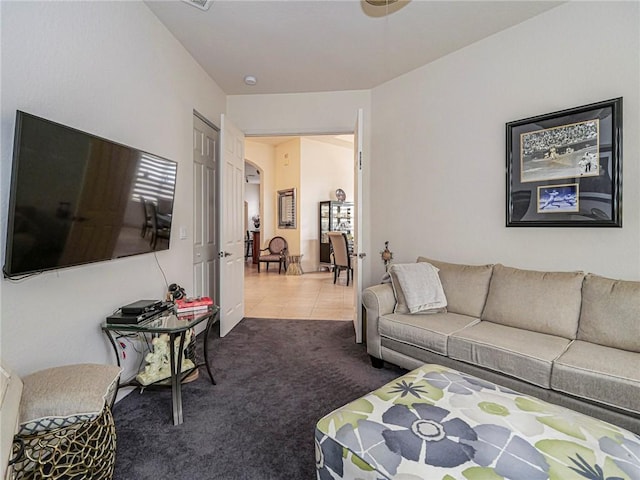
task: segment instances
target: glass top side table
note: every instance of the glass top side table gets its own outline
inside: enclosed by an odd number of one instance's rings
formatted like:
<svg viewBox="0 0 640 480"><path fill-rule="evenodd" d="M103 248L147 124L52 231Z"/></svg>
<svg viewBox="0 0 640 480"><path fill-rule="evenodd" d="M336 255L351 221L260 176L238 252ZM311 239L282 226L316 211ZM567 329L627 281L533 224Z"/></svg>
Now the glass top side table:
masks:
<svg viewBox="0 0 640 480"><path fill-rule="evenodd" d="M185 338L187 331L199 324L206 321L204 341L204 362L211 381L215 385L214 379L210 369L207 346L209 332L212 326L219 319L219 306L213 306L201 312L178 314L170 310L161 313L142 322L134 324L110 324L103 321L101 328L107 336L113 348L118 366L120 366L120 359L116 339L120 332L148 334L167 334L169 338L170 370L170 379L172 394L173 425L183 424L181 388L183 351L185 346ZM177 356L176 349L170 346L175 346L176 340L178 340ZM197 364L194 368L198 368Z"/></svg>

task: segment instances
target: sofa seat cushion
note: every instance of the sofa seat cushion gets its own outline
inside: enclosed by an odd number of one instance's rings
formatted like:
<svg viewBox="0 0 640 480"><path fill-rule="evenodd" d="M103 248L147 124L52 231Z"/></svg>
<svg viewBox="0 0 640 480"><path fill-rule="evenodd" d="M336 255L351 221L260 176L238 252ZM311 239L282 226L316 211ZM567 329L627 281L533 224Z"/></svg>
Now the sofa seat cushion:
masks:
<svg viewBox="0 0 640 480"><path fill-rule="evenodd" d="M550 388L552 364L567 348L571 341L561 337L516 328L484 321L478 323L453 334L449 337L448 348L449 357L512 376L544 388Z"/></svg>
<svg viewBox="0 0 640 480"><path fill-rule="evenodd" d="M504 325L572 339L576 339L581 303L582 287L584 272L546 272L518 269L495 264L486 303L481 319Z"/></svg>
<svg viewBox="0 0 640 480"><path fill-rule="evenodd" d="M440 280L447 299L447 311L479 318L484 307L494 265L471 265L447 263L423 257L418 257L417 262L428 262L437 268Z"/></svg>
<svg viewBox="0 0 640 480"><path fill-rule="evenodd" d="M447 355L448 336L480 320L472 317L446 312L448 313L436 313L428 315L394 314L385 315L379 319L379 331L381 336L407 344L419 347L443 355Z"/></svg>
<svg viewBox="0 0 640 480"><path fill-rule="evenodd" d="M554 364L551 385L553 389L562 392L640 414L640 353L632 352L604 346L578 340L572 343L565 353L558 358Z"/></svg>

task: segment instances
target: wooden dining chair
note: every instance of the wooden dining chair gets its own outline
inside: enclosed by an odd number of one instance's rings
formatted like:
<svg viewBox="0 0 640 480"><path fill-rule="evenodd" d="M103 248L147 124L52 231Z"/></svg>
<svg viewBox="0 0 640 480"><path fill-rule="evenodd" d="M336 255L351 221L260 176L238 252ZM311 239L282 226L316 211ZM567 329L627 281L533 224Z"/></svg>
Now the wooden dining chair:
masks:
<svg viewBox="0 0 640 480"><path fill-rule="evenodd" d="M336 283L341 271L346 269L347 273L346 284L348 287L350 278L353 279L353 270L351 264L351 257L349 251L349 245L346 233L342 232L328 232L331 247L334 273L334 284Z"/></svg>

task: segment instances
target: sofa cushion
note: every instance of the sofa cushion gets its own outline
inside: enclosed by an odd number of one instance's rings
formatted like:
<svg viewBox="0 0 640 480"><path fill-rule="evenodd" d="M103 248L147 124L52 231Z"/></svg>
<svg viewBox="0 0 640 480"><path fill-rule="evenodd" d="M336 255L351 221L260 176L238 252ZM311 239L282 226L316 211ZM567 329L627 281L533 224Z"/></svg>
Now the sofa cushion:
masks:
<svg viewBox="0 0 640 480"><path fill-rule="evenodd" d="M379 331L381 336L422 348L447 356L447 339L451 334L479 321L478 319L452 313L438 313L430 315L390 314L379 318Z"/></svg>
<svg viewBox="0 0 640 480"><path fill-rule="evenodd" d="M577 338L586 341L610 347L623 349L634 352L640 352L640 282L615 280L591 274L588 274L585 279L583 289L582 307Z"/></svg>
<svg viewBox="0 0 640 480"><path fill-rule="evenodd" d="M430 263L439 269L439 275L447 300L447 311L479 318L482 312L486 299L493 268L493 265L468 265L443 262L422 257L418 257L417 261Z"/></svg>
<svg viewBox="0 0 640 480"><path fill-rule="evenodd" d="M447 301L438 274L438 270L432 265L424 263L417 264L402 264L392 265L388 271L396 299L394 313L428 314L433 313L445 312Z"/></svg>
<svg viewBox="0 0 640 480"><path fill-rule="evenodd" d="M584 398L640 414L640 353L632 352L576 340L554 363L551 385L553 389L579 397Z"/></svg>
<svg viewBox="0 0 640 480"><path fill-rule="evenodd" d="M562 354L570 343L568 339L560 337L516 328L485 321L476 324L452 334L448 341L448 357L507 374L545 388L550 388L551 373L553 361Z"/></svg>
<svg viewBox="0 0 640 480"><path fill-rule="evenodd" d="M584 276L584 272L546 272L518 269L495 264L486 303L481 319L504 325L572 339L576 339L581 302L581 292Z"/></svg>

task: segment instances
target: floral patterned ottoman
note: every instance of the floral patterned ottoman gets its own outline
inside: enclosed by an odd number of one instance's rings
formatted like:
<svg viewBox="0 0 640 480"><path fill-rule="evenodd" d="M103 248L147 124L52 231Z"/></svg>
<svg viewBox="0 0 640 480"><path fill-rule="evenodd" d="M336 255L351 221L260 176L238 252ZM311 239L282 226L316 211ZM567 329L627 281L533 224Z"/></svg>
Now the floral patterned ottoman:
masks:
<svg viewBox="0 0 640 480"><path fill-rule="evenodd" d="M498 480L503 479L520 480L640 480L640 437L628 431L562 407L556 406L439 365L428 364L403 376L373 392L338 409L321 419L317 424L315 432L317 480L344 479L373 480L390 479L415 480Z"/></svg>

